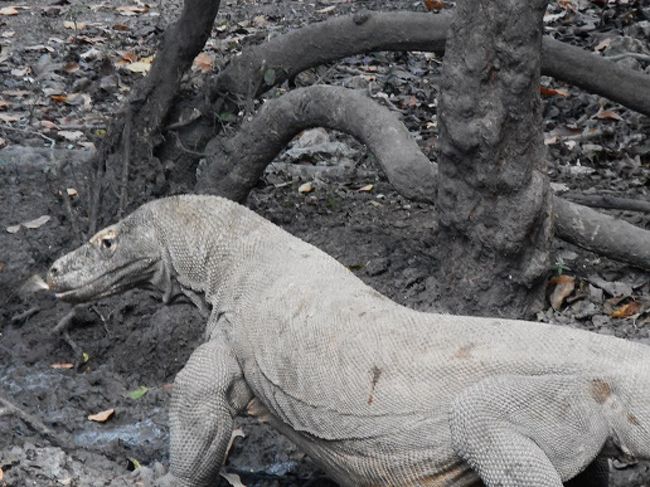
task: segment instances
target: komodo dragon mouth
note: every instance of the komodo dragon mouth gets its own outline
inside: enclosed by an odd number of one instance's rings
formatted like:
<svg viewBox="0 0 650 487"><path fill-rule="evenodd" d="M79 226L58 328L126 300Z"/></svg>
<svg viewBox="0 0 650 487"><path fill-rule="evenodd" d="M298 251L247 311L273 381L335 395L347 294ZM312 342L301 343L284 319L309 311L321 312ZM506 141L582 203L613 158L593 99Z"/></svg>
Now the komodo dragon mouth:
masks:
<svg viewBox="0 0 650 487"><path fill-rule="evenodd" d="M58 299L70 302L84 302L109 296L137 286L138 284L150 281L154 262L149 258L142 258L126 264L120 267L108 269L98 275L85 280L80 279L79 270L72 270L66 273L62 273L53 266L47 277L48 289L53 292Z"/></svg>

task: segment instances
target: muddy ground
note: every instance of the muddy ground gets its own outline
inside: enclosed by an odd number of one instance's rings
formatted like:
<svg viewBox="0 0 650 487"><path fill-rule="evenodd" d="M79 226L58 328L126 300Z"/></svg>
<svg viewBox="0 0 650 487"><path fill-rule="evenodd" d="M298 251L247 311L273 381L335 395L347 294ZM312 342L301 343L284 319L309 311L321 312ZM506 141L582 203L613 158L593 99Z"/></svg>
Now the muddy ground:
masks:
<svg viewBox="0 0 650 487"><path fill-rule="evenodd" d="M51 330L71 309L44 293L26 294L19 290L25 281L82 240L61 203L67 196L74 211L84 205L90 195L80 166L113 112L138 77L164 26L176 17L178 1L150 5L109 2L95 5L66 0L46 5L30 0L14 15L0 15L0 147L0 250L0 394L31 416L0 414L0 485L70 486L143 485L166 469L168 432L166 410L173 378L199 341L204 321L187 302L163 307L158 296L139 290L83 308L69 333L69 342ZM437 310L434 274L441 257L436 250L435 208L407 201L393 191L362 146L341 135L317 131L303 135L279 158L250 197L248 205L267 218L339 259L364 281L402 304L423 310ZM543 84L566 93L545 97L545 132L549 150L549 172L557 190L572 194L606 193L650 200L650 120L636 113L547 78ZM538 319L650 343L650 275L559 242L555 267L549 270L549 281L559 273L575 279L576 287L556 311L550 307L539 312ZM373 54L304 72L296 83L329 82L366 90L374 98L399 112L427 155L435 157L435 79L439 74L439 60L428 54ZM217 66L242 46L311 21L364 8L424 10L421 1L348 1L314 1L223 1L216 28L206 52ZM606 5L576 0L574 13L552 3L547 20L548 34L591 50L606 42L601 50L614 56L626 51L649 55L650 9L639 2L610 2ZM246 486L333 486L299 450L264 426L243 418L239 425L245 437L236 439L225 470L239 475ZM650 486L649 466L611 463L614 486ZM650 228L647 213L613 212L644 228ZM198 65L187 79L188 86L200 89L206 75ZM630 69L648 70L648 61L639 56L621 59ZM114 416L104 423L88 421L88 415L114 408ZM305 182L313 183L314 191L301 194L297 188ZM41 421L55 436L45 437L35 421ZM11 227L43 216L50 217L16 229ZM628 303L639 303L633 314L622 311ZM78 368L66 368L82 355ZM223 119L227 130L235 122Z"/></svg>

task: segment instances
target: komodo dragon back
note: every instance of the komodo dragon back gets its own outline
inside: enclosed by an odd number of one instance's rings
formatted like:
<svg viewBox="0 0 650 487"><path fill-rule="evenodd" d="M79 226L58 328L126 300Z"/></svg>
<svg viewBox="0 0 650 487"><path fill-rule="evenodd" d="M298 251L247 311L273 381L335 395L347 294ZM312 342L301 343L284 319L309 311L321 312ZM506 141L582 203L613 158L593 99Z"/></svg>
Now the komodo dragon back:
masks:
<svg viewBox="0 0 650 487"><path fill-rule="evenodd" d="M416 312L395 303L370 288L330 256L296 238L240 205L217 197L185 195L148 202L120 222L97 233L84 245L54 262L47 276L48 287L63 301L86 302L141 286L160 290L164 303L183 292L208 313L205 342L197 348L176 378L170 409L170 473L157 481L160 486L198 487L212 485L222 467L236 416L247 413L263 417L306 452L342 486L462 486L515 487L607 486L607 454L650 459L650 350L644 345L573 329L537 323Z"/></svg>

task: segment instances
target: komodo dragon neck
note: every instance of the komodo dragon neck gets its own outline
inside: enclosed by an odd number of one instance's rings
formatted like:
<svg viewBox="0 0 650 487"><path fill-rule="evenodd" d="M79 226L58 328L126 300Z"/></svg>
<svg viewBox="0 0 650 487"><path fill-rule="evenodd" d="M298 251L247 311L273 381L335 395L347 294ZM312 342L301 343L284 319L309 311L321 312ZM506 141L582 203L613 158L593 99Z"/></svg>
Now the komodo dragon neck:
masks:
<svg viewBox="0 0 650 487"><path fill-rule="evenodd" d="M261 261L255 257L261 247L275 244L274 233L285 233L246 208L224 199L210 199L208 204L201 204L201 197L187 201L183 196L157 201L160 207L155 213L155 226L160 239L163 280L158 277L158 286L165 290L169 288L168 280L176 280L183 290L189 290L203 295L203 300L212 307L229 302L240 287L238 283L246 273L246 268L254 263L259 267Z"/></svg>

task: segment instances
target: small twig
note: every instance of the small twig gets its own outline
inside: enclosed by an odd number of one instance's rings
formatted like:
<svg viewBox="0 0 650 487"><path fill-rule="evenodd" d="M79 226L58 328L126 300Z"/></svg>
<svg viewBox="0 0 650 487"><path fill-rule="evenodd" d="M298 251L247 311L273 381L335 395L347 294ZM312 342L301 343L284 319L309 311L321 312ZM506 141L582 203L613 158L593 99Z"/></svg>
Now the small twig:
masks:
<svg viewBox="0 0 650 487"><path fill-rule="evenodd" d="M591 207L627 211L646 212L650 212L650 202L648 201L604 195L567 195L567 198L577 203Z"/></svg>
<svg viewBox="0 0 650 487"><path fill-rule="evenodd" d="M176 137L177 143L181 150L191 155L192 155L203 158L208 157L208 154L191 150L184 145L181 139L179 134L177 132L173 131L174 132L170 132Z"/></svg>
<svg viewBox="0 0 650 487"><path fill-rule="evenodd" d="M8 400L0 396L0 403L3 407L0 411L0 415L14 415L23 421L30 428L43 436L52 444L61 448L65 448L68 446L66 442L40 420L12 403Z"/></svg>
<svg viewBox="0 0 650 487"><path fill-rule="evenodd" d="M22 324L30 318L41 310L41 308L37 306L34 306L23 312L16 315L11 318L12 325Z"/></svg>
<svg viewBox="0 0 650 487"><path fill-rule="evenodd" d="M83 352L82 348L78 346L74 340L72 339L66 330L62 335L63 339L66 343L72 350L75 358L75 368L79 369L83 362Z"/></svg>
<svg viewBox="0 0 650 487"><path fill-rule="evenodd" d="M107 336L111 336L110 330L108 328L108 321L95 305L91 305L90 308L95 314L99 317Z"/></svg>
<svg viewBox="0 0 650 487"><path fill-rule="evenodd" d="M4 125L0 126L0 130L7 130L25 134L35 135L40 137L50 143L50 148L54 148L56 144L55 140L37 131L32 130L28 129L22 129Z"/></svg>

